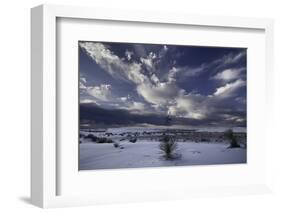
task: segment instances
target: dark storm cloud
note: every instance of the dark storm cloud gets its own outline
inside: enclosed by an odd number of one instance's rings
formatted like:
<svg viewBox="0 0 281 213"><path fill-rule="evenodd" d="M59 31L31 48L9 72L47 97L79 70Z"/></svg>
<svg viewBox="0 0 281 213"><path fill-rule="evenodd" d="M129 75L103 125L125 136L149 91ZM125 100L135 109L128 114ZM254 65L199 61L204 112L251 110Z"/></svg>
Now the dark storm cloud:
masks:
<svg viewBox="0 0 281 213"><path fill-rule="evenodd" d="M97 126L105 124L110 125L126 125L145 124L164 125L165 123L165 117L160 115L154 114L148 114L142 115L138 114L134 114L127 110L115 109L108 109L102 108L94 104L88 103L89 104L85 103L86 104L80 104L80 119L83 124L83 121L90 123Z"/></svg>
<svg viewBox="0 0 281 213"><path fill-rule="evenodd" d="M88 120L93 120L107 124L135 124L140 123L161 124L160 120L167 115L173 117L174 123L193 125L222 125L245 126L246 122L246 49L238 48L228 48L206 47L162 45L92 42L79 42L80 98L81 108L81 114L85 113L83 103L95 103L94 109L101 113L102 108L107 113L102 117L92 111L93 116L88 113ZM119 115L114 114L123 115L123 122Z"/></svg>
<svg viewBox="0 0 281 213"><path fill-rule="evenodd" d="M127 110L115 109L108 109L102 108L94 104L90 103L80 104L80 121L82 125L87 124L93 127L100 127L105 125L110 126L116 126L127 125L125 126L134 125L141 125L145 124L158 125L166 125L167 117L168 116L156 114L145 114L143 115L139 114L135 114ZM224 126L232 126L234 121L226 119L226 115L233 117L245 117L245 112L241 111L231 111L222 109L220 113L214 114L203 120L192 119L188 118L170 117L171 119L170 125L189 125L187 126L199 125L204 126L207 122L210 126L214 126L218 123ZM234 125L244 127L247 124L243 121L242 122L238 122Z"/></svg>

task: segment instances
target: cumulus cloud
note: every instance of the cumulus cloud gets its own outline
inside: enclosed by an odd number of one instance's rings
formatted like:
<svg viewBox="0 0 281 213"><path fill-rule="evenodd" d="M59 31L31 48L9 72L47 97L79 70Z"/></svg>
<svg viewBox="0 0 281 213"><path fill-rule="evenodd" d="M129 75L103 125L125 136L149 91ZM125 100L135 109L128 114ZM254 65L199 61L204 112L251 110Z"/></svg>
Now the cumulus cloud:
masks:
<svg viewBox="0 0 281 213"><path fill-rule="evenodd" d="M87 88L83 82L81 80L79 83L79 88L83 90L86 89L87 89Z"/></svg>
<svg viewBox="0 0 281 213"><path fill-rule="evenodd" d="M245 67L239 68L240 69L234 68L229 68L229 67L245 58L246 52L247 51L242 51L235 54L233 53L225 54L222 58L216 59L207 63L203 63L199 66L194 67L186 66L173 67L174 71L175 69L177 74L180 80L183 80L190 77L198 76L202 74L211 70L220 70L226 68L223 72L225 71L225 73L218 74L214 79L227 80L227 78L229 78L234 77L231 79L234 79L235 75L240 75L241 71L245 70Z"/></svg>
<svg viewBox="0 0 281 213"><path fill-rule="evenodd" d="M240 88L246 85L246 82L243 80L239 79L233 82L229 83L228 83L221 87L217 88L214 94L214 96L221 97L230 97L234 96L236 91Z"/></svg>
<svg viewBox="0 0 281 213"><path fill-rule="evenodd" d="M175 100L175 104L170 106L167 113L173 116L177 116L187 118L198 119L202 119L206 117L206 111L207 113L206 104L203 103L206 99L202 96L198 94L189 94L185 95L182 95L178 96Z"/></svg>
<svg viewBox="0 0 281 213"><path fill-rule="evenodd" d="M246 55L246 51L242 51L242 52L237 53L239 54L230 54L224 57L223 60L223 61L225 65L228 64L232 64L236 63L240 60Z"/></svg>
<svg viewBox="0 0 281 213"><path fill-rule="evenodd" d="M145 67L148 71L153 72L155 71L154 63L157 58L157 56L154 52L150 52L148 56L146 57L141 57L140 60L141 62Z"/></svg>
<svg viewBox="0 0 281 213"><path fill-rule="evenodd" d="M188 119L192 119L200 121L206 120L210 121L220 120L221 123L222 120L229 121L233 121L242 123L245 122L245 116L244 109L237 109L237 111L233 110L233 105L235 102L229 97L233 96L226 96L230 94L225 93L218 96L213 95L205 96L200 94L192 93L187 94L181 94L175 98L174 104L170 105L168 109L168 113L169 115L183 118ZM236 93L233 93L230 95L234 95Z"/></svg>
<svg viewBox="0 0 281 213"><path fill-rule="evenodd" d="M221 68L232 65L239 62L241 60L245 58L246 54L246 50L242 50L244 51L241 51L235 54L234 53L230 53L226 55L221 58L214 61L211 63L217 66L217 68Z"/></svg>
<svg viewBox="0 0 281 213"><path fill-rule="evenodd" d="M176 76L179 71L180 70L174 67L171 67L173 68L169 70L167 76L167 81L170 82L176 81Z"/></svg>
<svg viewBox="0 0 281 213"><path fill-rule="evenodd" d="M175 85L177 84L166 82L160 82L156 85L154 85L150 83L145 84L141 84L137 86L137 92L148 102L152 104L161 105L167 105L174 97L178 95L179 91L179 88Z"/></svg>
<svg viewBox="0 0 281 213"><path fill-rule="evenodd" d="M159 54L159 58L161 58L165 57L166 54L168 50L168 48L165 44L161 50L160 50Z"/></svg>
<svg viewBox="0 0 281 213"><path fill-rule="evenodd" d="M107 84L101 84L100 86L88 87L87 86L87 91L89 95L93 96L93 97L103 101L110 100L112 96L111 95L111 86Z"/></svg>
<svg viewBox="0 0 281 213"><path fill-rule="evenodd" d="M121 58L116 55L102 43L90 42L80 42L80 47L82 47L87 53L99 66L105 70L112 76L118 79L133 81L133 82L138 83L142 82L145 77L140 71L141 71L141 64L135 63L136 62L128 63L124 62Z"/></svg>
<svg viewBox="0 0 281 213"><path fill-rule="evenodd" d="M80 77L79 82L79 87L81 90L85 90L87 87L86 86L86 82L87 84L86 78L82 77Z"/></svg>
<svg viewBox="0 0 281 213"><path fill-rule="evenodd" d="M141 63L134 62L130 63L127 63L123 61L106 47L106 46L100 43L87 42L83 42L79 45L85 49L89 56L99 65L106 71L113 76L120 75L124 78L132 82L136 85L136 91L148 102L154 104L166 104L172 98L178 94L179 90L175 83L171 82L161 82L155 73L150 76L144 74L145 71L142 68L142 64L149 68L153 69L153 60L157 58L156 53L150 52L146 58L140 58ZM95 93L100 92L94 90Z"/></svg>
<svg viewBox="0 0 281 213"><path fill-rule="evenodd" d="M135 45L135 49L139 52L133 53L126 50L125 55L127 60L123 60L111 51L109 47L101 43L89 42L80 42L80 47L85 50L88 55L106 72L116 79L127 81L133 84L136 92L144 100L143 102L132 100L125 96L119 97L112 96L112 89L110 85L106 84L102 84L98 86L86 87L84 80L80 78L80 88L85 90L92 96L103 101L114 100L114 104L121 109L125 109L136 113L147 112L167 113L174 116L190 119L202 120L211 117L211 114L217 112L223 99L235 96L238 89L246 85L245 81L239 78L243 69L228 68L216 74L213 79L222 81L224 85L217 88L213 94L207 95L196 94L182 89L177 85L177 80L199 75L212 68L222 67L236 62L240 60L245 56L245 52L241 52L237 54L230 54L206 64L202 64L196 67L184 66L180 67L172 66L167 72L164 78L159 78L156 63L164 57L169 48L165 45L157 54L151 51L146 54L146 50L139 45ZM243 122L243 118L238 115L233 115L223 112L228 116L227 119ZM139 61L135 61L131 58L133 54L139 55Z"/></svg>
<svg viewBox="0 0 281 213"><path fill-rule="evenodd" d="M99 105L97 102L91 99L86 99L82 98L81 100L80 98L80 103L84 104L88 104L91 103L97 105Z"/></svg>
<svg viewBox="0 0 281 213"><path fill-rule="evenodd" d="M235 79L238 79L240 76L241 71L245 69L243 68L238 69L232 68L234 69L226 69L221 72L217 73L216 75L211 78L217 80L223 80L221 81L227 82L231 81Z"/></svg>
<svg viewBox="0 0 281 213"><path fill-rule="evenodd" d="M124 102L128 100L128 98L126 97L121 97L120 100Z"/></svg>
<svg viewBox="0 0 281 213"><path fill-rule="evenodd" d="M194 67L186 66L177 66L179 67L173 66L172 68L169 72L170 77L172 74L173 78L174 79L178 79L182 81L188 78L198 76L206 71L207 71L210 69L211 65L209 64L202 64L199 66Z"/></svg>
<svg viewBox="0 0 281 213"><path fill-rule="evenodd" d="M133 102L129 105L128 109L132 111L136 110L137 111L141 111L142 112L146 107L146 105L144 103L140 102Z"/></svg>
<svg viewBox="0 0 281 213"><path fill-rule="evenodd" d="M151 107L144 102L134 101L133 101L126 99L126 101L118 102L117 102L114 104L118 107L116 108L119 109L130 111L131 113L140 114L153 114L154 112Z"/></svg>
<svg viewBox="0 0 281 213"><path fill-rule="evenodd" d="M197 76L198 75L205 71L207 67L205 64L202 64L202 65L198 67L194 67L192 68L187 66L178 68L180 72L183 72L185 77Z"/></svg>
<svg viewBox="0 0 281 213"><path fill-rule="evenodd" d="M150 58L140 58L141 61L146 67L147 68L151 70L153 67L153 61L152 60L154 59Z"/></svg>
<svg viewBox="0 0 281 213"><path fill-rule="evenodd" d="M86 83L86 78L84 77L80 77L80 81L83 83Z"/></svg>
<svg viewBox="0 0 281 213"><path fill-rule="evenodd" d="M131 51L126 50L125 53L125 55L128 61L130 61L132 58L133 52Z"/></svg>

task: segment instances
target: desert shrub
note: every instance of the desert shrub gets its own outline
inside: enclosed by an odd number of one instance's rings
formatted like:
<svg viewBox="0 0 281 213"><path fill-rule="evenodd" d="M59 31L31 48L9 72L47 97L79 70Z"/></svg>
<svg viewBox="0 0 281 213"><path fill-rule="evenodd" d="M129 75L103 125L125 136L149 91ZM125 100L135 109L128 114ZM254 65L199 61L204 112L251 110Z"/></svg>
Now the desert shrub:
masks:
<svg viewBox="0 0 281 213"><path fill-rule="evenodd" d="M224 133L224 136L229 140L230 144L229 148L236 148L240 147L239 143L238 143L237 139L232 130L233 129L228 129L230 130L226 130Z"/></svg>
<svg viewBox="0 0 281 213"><path fill-rule="evenodd" d="M136 143L137 139L138 138L131 138L129 141L132 143Z"/></svg>
<svg viewBox="0 0 281 213"><path fill-rule="evenodd" d="M119 143L115 142L114 142L113 146L116 148L118 148L120 146Z"/></svg>
<svg viewBox="0 0 281 213"><path fill-rule="evenodd" d="M240 145L237 141L236 137L234 136L235 137L231 140L230 147L231 148L236 148L240 147Z"/></svg>
<svg viewBox="0 0 281 213"><path fill-rule="evenodd" d="M88 139L92 139L90 140L94 142L97 141L98 137L92 134L89 134L83 138Z"/></svg>
<svg viewBox="0 0 281 213"><path fill-rule="evenodd" d="M107 143L112 143L115 142L111 139L107 139Z"/></svg>
<svg viewBox="0 0 281 213"><path fill-rule="evenodd" d="M103 138L105 137L101 138L98 138L96 141L96 143L113 143L113 140L108 138Z"/></svg>
<svg viewBox="0 0 281 213"><path fill-rule="evenodd" d="M165 136L162 140L159 145L160 150L164 152L164 157L168 160L173 159L175 156L175 151L177 147L177 143L175 142L174 138L173 138L169 136Z"/></svg>
<svg viewBox="0 0 281 213"><path fill-rule="evenodd" d="M202 137L201 142L210 142L210 140L205 138L203 138Z"/></svg>

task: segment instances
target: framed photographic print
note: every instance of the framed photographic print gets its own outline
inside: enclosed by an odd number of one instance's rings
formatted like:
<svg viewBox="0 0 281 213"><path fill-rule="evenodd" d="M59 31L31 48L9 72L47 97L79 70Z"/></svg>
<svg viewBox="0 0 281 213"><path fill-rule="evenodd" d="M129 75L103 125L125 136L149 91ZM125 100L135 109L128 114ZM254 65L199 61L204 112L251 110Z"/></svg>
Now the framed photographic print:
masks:
<svg viewBox="0 0 281 213"><path fill-rule="evenodd" d="M246 163L247 154L246 131L246 61L247 56L245 48L213 47L148 44L79 41L79 113L80 140L79 145L79 170L152 167L169 166L200 165L238 163Z"/></svg>
<svg viewBox="0 0 281 213"><path fill-rule="evenodd" d="M266 19L205 16L196 16L184 14L171 14L113 10L109 13L101 9L45 5L32 9L32 161L32 180L31 197L34 204L43 207L49 207L124 202L136 202L146 200L162 200L202 196L262 193L270 191L270 162L268 154L272 126L270 113L272 105L271 91L272 87L272 33L273 27L272 20Z"/></svg>

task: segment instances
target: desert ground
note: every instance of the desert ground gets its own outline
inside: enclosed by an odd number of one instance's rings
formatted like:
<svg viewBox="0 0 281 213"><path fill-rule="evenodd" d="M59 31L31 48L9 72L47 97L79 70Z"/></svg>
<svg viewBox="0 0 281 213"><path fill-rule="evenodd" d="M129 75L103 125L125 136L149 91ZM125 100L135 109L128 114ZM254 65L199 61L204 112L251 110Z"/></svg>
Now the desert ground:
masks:
<svg viewBox="0 0 281 213"><path fill-rule="evenodd" d="M79 170L109 169L128 168L159 167L166 166L208 165L221 164L238 164L247 162L246 135L245 129L237 128L232 129L240 147L230 148L229 142L224 135L225 128L204 128L196 129L172 128L130 127L125 127L121 128L95 129L80 129L79 154ZM175 158L171 159L166 159L162 150L158 147L164 135L169 135L174 139L177 145L174 151Z"/></svg>

